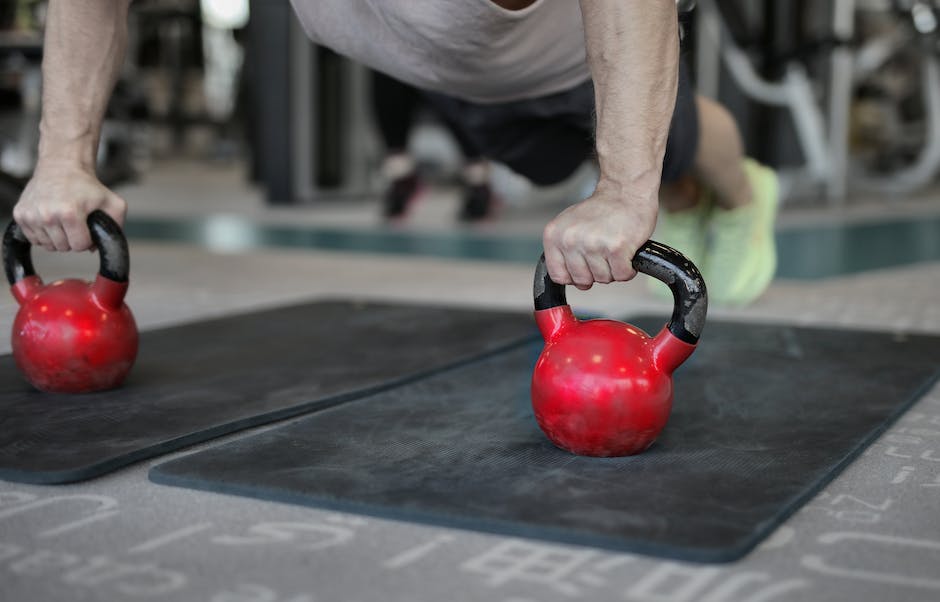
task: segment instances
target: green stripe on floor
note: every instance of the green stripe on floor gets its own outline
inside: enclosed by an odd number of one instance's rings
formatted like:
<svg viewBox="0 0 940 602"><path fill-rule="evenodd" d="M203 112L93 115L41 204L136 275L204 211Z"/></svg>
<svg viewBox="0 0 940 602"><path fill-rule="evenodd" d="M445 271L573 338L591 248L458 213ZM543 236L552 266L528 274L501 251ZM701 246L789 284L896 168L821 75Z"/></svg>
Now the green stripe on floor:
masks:
<svg viewBox="0 0 940 602"><path fill-rule="evenodd" d="M541 238L530 235L489 234L469 231L458 231L445 233L401 231L386 229L356 229L260 224L239 216L220 215L191 218L131 218L125 232L133 240L185 243L220 252L245 252L262 249L319 249L335 251L523 263L534 265L541 252ZM940 215L885 222L781 229L777 234L779 258L778 278L815 279L940 260Z"/></svg>

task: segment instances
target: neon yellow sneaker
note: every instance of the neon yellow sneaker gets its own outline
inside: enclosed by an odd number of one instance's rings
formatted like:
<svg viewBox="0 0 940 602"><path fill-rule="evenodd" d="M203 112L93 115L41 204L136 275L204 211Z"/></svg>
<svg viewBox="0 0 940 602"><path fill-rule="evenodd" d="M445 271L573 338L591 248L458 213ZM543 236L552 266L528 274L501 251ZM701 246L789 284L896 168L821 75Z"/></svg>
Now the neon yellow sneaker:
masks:
<svg viewBox="0 0 940 602"><path fill-rule="evenodd" d="M731 210L716 209L711 215L712 234L702 270L708 290L709 299L719 304L744 305L752 302L764 292L771 282L776 269L776 251L774 235L774 226L779 200L778 180L774 171L750 159L745 159L743 167L751 185L753 202L745 206Z"/></svg>
<svg viewBox="0 0 940 602"><path fill-rule="evenodd" d="M709 217L712 209L711 195L703 192L700 196L696 205L690 208L677 211L667 211L663 208L659 211L654 239L679 251L701 270L705 256ZM666 300L672 300L672 294L667 285L651 277L648 281L650 291L655 295Z"/></svg>

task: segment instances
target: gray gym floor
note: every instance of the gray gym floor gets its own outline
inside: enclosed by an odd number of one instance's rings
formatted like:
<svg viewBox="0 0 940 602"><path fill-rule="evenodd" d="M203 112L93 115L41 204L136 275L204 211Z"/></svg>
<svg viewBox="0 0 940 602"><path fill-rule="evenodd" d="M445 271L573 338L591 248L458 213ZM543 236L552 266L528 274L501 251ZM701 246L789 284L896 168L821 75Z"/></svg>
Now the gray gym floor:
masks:
<svg viewBox="0 0 940 602"><path fill-rule="evenodd" d="M694 565L323 511L155 485L146 480L149 466L192 450L136 465L95 480L68 486L33 486L0 482L0 600L102 600L334 602L473 600L507 602L594 600L681 602L886 600L920 602L940 599L940 519L940 386L934 388L847 470L746 559L729 565ZM243 187L237 170L188 166L181 163L159 168L137 185L122 188L132 207L132 222L189 223L196 216L212 216L215 230L186 242L142 234L131 241L132 277L129 301L143 329L322 297L343 296L530 310L532 265L524 262L392 252L367 252L238 243L243 222L380 232L373 204L271 210L262 208L257 192ZM787 321L795 324L940 333L940 265L929 248L917 262L826 277L778 279L756 304L741 310L715 308L709 315L754 321ZM780 228L884 222L885 215L931 224L940 213L940 203L928 200L849 204L845 209L786 210ZM586 292L570 291L569 300L578 309L618 315L671 309L648 293L643 279ZM473 229L474 236L532 237L557 206L512 207L500 221ZM425 200L403 231L467 234L451 225L455 199L441 193ZM93 256L67 257L36 252L36 267L45 278L93 274L97 264ZM11 297L0 297L0 331L7 332L16 309Z"/></svg>

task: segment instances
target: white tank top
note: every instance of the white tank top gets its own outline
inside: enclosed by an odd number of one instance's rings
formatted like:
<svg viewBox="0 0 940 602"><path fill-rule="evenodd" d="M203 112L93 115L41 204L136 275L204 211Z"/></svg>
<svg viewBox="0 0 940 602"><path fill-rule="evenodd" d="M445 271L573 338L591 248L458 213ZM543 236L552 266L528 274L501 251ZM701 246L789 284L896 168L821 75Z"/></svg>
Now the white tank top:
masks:
<svg viewBox="0 0 940 602"><path fill-rule="evenodd" d="M590 76L585 56L585 43L578 0L538 0L524 9L513 11L499 7L490 0L291 0L296 12L308 36L315 42L417 87L481 103L495 103L536 97L569 89L587 80Z"/></svg>

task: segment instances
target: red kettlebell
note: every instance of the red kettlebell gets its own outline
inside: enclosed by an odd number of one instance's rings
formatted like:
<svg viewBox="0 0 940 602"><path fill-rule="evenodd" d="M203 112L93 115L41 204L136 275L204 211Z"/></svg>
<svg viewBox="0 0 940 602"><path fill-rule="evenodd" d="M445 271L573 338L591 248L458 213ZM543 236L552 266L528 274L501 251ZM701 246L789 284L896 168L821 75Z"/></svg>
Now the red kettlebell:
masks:
<svg viewBox="0 0 940 602"><path fill-rule="evenodd" d="M675 297L674 312L668 325L652 338L635 326L617 321L601 319L578 321L567 302L564 287L550 280L543 255L536 267L534 289L536 321L546 343L534 369L531 388L532 403L537 422L547 437L559 447L579 455L605 457L630 455L642 452L652 444L667 423L673 401L672 372L694 352L704 324L707 310L707 295L704 281L698 269L678 251L655 241L647 241L632 260L633 268L667 283Z"/></svg>
<svg viewBox="0 0 940 602"><path fill-rule="evenodd" d="M34 270L30 253L31 246L17 224L10 222L3 237L3 262L12 293L20 306L13 325L12 346L15 362L26 379L40 391L64 393L84 393L115 388L122 383L134 364L138 348L138 333L134 318L124 299L128 287L129 255L127 242L118 224L103 211L93 211L87 221L92 239L100 254L100 271L94 283L76 279L62 280L45 285Z"/></svg>

